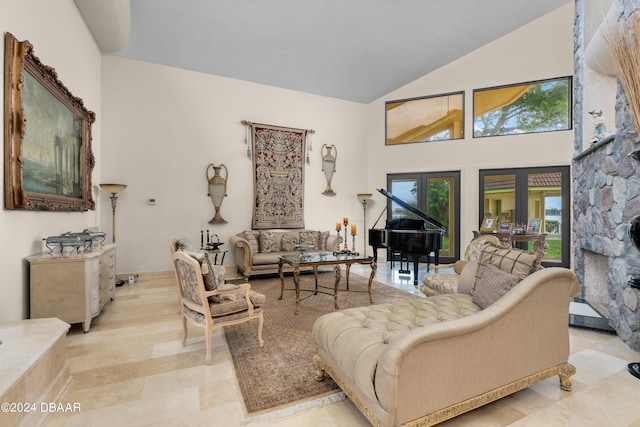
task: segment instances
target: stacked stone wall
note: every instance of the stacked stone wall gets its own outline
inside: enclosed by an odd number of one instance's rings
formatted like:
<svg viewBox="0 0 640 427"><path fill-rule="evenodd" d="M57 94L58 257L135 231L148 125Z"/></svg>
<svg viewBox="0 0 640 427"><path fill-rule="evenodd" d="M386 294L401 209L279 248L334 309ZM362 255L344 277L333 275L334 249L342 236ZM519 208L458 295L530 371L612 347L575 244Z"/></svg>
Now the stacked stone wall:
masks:
<svg viewBox="0 0 640 427"><path fill-rule="evenodd" d="M583 125L576 120L575 127L575 153L572 165L573 209L573 232L574 266L578 279L583 286L597 286L605 284L585 283L585 258L588 251L608 258L607 290L610 300L608 308L609 323L617 331L619 338L636 351L640 351L640 290L630 287L627 283L632 276L640 276L640 251L632 245L627 235L629 221L640 213L640 165L635 164L627 155L640 147L640 139L622 87L618 83L615 111L616 135L596 143L584 151L582 147ZM584 0L576 0L575 39L574 118L582 117L582 94L584 89L583 70L582 20ZM619 0L615 3L621 12L621 23L624 27L630 13L638 7L637 1Z"/></svg>

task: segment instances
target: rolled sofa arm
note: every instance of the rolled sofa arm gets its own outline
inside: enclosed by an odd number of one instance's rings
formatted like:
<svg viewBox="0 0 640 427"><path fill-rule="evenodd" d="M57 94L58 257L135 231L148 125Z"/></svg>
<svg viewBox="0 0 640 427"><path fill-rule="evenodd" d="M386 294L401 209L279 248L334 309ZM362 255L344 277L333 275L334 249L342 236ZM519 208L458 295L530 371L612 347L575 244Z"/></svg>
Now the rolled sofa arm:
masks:
<svg viewBox="0 0 640 427"><path fill-rule="evenodd" d="M250 245L248 241L242 237L238 235L232 235L229 240L231 245L235 247L235 257L237 266L241 266L244 273L249 272L253 263L253 253Z"/></svg>
<svg viewBox="0 0 640 427"><path fill-rule="evenodd" d="M413 330L397 338L380 356L375 375L375 388L381 406L387 410L397 407L399 420L404 422L447 406L453 402L460 402L493 389L560 364L566 364L569 356L568 311L570 299L578 294L580 287L572 271L564 268L547 268L536 272L527 277L495 303L478 313L467 317Z"/></svg>

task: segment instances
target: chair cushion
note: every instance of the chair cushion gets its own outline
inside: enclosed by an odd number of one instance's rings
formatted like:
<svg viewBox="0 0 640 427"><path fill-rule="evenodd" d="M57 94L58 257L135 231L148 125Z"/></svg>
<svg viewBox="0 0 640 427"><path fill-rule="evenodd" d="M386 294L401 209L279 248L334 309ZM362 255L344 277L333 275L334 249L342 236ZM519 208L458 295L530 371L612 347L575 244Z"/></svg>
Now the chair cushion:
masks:
<svg viewBox="0 0 640 427"><path fill-rule="evenodd" d="M219 303L210 303L209 305L212 317L219 317L246 310L249 309L244 296L244 291L240 290L239 291L229 294L222 295ZM263 306L266 300L266 296L251 290L249 290L249 298L254 308Z"/></svg>
<svg viewBox="0 0 640 427"><path fill-rule="evenodd" d="M204 316L203 314L183 306L183 311L187 318L193 322L198 325L204 325ZM246 311L241 311L232 313L228 315L224 316L224 320L227 321L245 318L248 317L248 311L244 310ZM262 312L262 307L254 310L255 314Z"/></svg>
<svg viewBox="0 0 640 427"><path fill-rule="evenodd" d="M484 270L481 278L479 279L473 292L472 299L473 303L483 309L491 305L517 284L521 279L517 276L501 270L492 265L488 265Z"/></svg>

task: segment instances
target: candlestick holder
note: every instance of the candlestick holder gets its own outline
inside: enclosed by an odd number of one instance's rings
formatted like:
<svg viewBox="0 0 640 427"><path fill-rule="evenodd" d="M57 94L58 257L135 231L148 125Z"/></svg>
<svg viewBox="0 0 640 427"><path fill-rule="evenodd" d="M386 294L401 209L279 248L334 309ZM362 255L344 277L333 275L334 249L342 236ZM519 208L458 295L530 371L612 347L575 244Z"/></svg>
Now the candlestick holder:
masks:
<svg viewBox="0 0 640 427"><path fill-rule="evenodd" d="M345 223L344 232L345 236L344 241L344 251L347 252L349 251L348 246L347 229L347 227L348 223Z"/></svg>
<svg viewBox="0 0 640 427"><path fill-rule="evenodd" d="M355 244L356 234L352 234L352 252L355 253Z"/></svg>

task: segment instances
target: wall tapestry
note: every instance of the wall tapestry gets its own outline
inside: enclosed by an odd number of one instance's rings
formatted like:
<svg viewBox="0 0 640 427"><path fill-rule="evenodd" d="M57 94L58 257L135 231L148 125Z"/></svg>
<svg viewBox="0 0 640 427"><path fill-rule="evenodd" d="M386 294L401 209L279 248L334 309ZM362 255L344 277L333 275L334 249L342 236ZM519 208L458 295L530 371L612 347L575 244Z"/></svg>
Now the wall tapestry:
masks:
<svg viewBox="0 0 640 427"><path fill-rule="evenodd" d="M254 181L254 207L252 225L252 229L285 228L304 228L304 165L307 130L259 124L249 122L251 127Z"/></svg>

